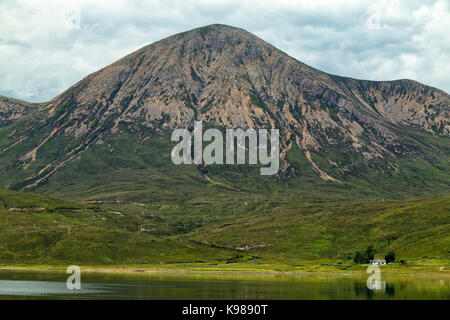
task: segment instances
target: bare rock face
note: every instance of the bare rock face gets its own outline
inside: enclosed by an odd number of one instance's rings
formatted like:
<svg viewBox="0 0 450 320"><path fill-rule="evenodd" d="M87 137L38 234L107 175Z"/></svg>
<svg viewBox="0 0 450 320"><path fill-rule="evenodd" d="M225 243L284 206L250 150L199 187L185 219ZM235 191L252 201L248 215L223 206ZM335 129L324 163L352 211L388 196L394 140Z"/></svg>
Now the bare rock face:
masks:
<svg viewBox="0 0 450 320"><path fill-rule="evenodd" d="M101 142L104 136L117 131L119 124L129 127L169 128L190 127L194 120L203 120L212 124L234 128L279 128L282 141L281 155L283 159L295 144L303 151L320 178L335 181L311 157L310 152L324 154L332 166L340 166L327 153L328 148L332 147L344 153L352 150L362 155L367 161L411 154L420 154L420 146L401 130L411 128L439 136L450 136L450 96L444 92L410 80L384 81L365 81L331 75L303 64L245 30L222 25L212 25L172 36L149 45L90 75L45 105L41 110L40 123L49 128L41 140L23 159L33 159L38 149L53 137L61 135L81 141L79 146L70 152L70 160L90 146ZM0 121L10 121L32 110L28 104L5 110L0 99ZM52 165L57 168L66 162ZM341 173L349 168L340 167Z"/></svg>

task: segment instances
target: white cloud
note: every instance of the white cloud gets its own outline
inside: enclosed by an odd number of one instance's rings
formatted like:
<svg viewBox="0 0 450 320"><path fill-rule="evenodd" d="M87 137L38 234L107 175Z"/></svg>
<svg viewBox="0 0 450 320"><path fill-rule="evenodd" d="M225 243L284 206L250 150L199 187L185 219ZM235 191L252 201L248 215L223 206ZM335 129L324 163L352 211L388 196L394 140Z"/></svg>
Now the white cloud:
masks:
<svg viewBox="0 0 450 320"><path fill-rule="evenodd" d="M0 94L35 101L42 101L50 99L85 76L143 46L172 34L212 23L223 23L243 28L259 36L301 61L326 72L363 79L386 80L401 78L411 78L450 92L450 7L446 0L413 1L368 1L338 1L334 0L298 1L208 1L126 0L64 1L0 0Z"/></svg>

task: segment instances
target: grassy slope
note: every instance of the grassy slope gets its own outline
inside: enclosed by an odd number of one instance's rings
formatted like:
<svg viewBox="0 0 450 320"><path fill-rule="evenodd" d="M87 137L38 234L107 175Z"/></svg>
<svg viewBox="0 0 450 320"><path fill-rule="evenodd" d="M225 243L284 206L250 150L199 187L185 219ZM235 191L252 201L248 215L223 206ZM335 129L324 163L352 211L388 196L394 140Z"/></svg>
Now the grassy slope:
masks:
<svg viewBox="0 0 450 320"><path fill-rule="evenodd" d="M390 248L397 253L397 260L406 260L408 265L422 271L421 266L431 266L426 272L439 270L438 266L448 266L450 258L450 195L424 199L382 202L324 202L299 199L299 195L275 195L269 198L253 194L222 193L213 200L209 197L192 199L186 202L122 203L83 204L70 201L14 192L2 189L0 195L0 262L4 264L49 265L77 264L82 265L156 265L169 268L246 269L268 269L306 271L362 271L362 267L354 265L350 259L354 251L363 249L369 244L373 244L379 256L383 256ZM245 251L237 249L248 246Z"/></svg>

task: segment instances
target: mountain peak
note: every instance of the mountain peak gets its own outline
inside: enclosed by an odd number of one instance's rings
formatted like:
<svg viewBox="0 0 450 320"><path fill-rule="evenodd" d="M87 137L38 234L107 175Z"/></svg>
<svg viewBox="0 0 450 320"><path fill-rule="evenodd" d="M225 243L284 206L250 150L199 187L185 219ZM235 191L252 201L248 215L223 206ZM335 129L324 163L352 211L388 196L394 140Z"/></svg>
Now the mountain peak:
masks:
<svg viewBox="0 0 450 320"><path fill-rule="evenodd" d="M209 34L211 36L217 36L218 34L225 33L237 33L242 35L246 35L255 37L253 34L244 29L236 27L223 24L212 24L208 25L196 28L177 34L176 34L171 37L176 37L180 35L193 34L199 35L203 37Z"/></svg>
<svg viewBox="0 0 450 320"><path fill-rule="evenodd" d="M251 33L243 29L221 24L213 24L197 28L173 35L148 45L126 57L138 55L146 51L151 51L157 48L163 50L178 50L182 54L190 53L190 49L194 54L199 50L212 49L221 51L229 47L235 47L245 43L247 47L252 48L255 50L260 50L264 47L269 47L273 50L279 50Z"/></svg>

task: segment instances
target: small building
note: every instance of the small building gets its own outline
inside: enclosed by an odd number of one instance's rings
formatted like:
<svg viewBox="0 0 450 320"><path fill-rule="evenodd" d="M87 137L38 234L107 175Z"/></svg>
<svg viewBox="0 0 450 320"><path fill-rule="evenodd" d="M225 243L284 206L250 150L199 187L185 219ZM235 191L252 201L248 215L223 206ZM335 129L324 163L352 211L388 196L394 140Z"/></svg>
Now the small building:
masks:
<svg viewBox="0 0 450 320"><path fill-rule="evenodd" d="M374 259L369 261L371 262L370 263L373 265L386 265L386 260L384 259Z"/></svg>

